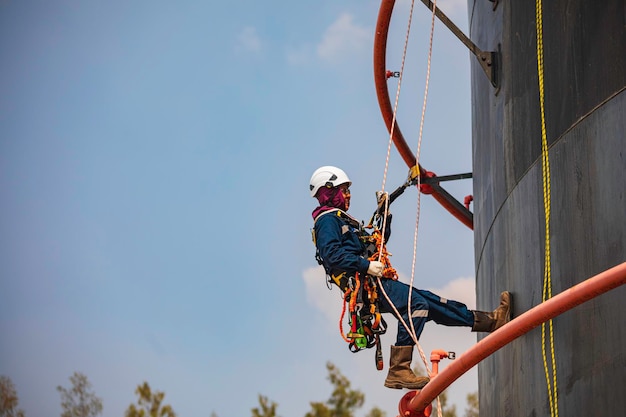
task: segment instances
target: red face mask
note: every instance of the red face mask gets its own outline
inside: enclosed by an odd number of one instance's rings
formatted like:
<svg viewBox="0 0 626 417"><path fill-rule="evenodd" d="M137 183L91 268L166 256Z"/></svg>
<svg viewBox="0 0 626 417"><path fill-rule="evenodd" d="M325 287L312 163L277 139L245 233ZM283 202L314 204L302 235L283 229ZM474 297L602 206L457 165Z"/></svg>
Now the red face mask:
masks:
<svg viewBox="0 0 626 417"><path fill-rule="evenodd" d="M347 210L346 201L342 192L337 188L328 188L324 187L320 188L316 196L319 202L320 206L329 206L333 208L338 208L342 210Z"/></svg>

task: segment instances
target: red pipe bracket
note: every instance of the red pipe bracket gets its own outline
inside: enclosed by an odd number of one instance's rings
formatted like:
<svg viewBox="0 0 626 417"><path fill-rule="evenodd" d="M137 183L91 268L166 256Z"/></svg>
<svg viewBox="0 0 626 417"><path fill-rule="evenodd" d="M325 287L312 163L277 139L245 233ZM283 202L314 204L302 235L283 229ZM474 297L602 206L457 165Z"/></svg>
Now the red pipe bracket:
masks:
<svg viewBox="0 0 626 417"><path fill-rule="evenodd" d="M423 410L419 411L410 409L409 405L412 399L418 394L419 394L420 390L410 391L401 398L399 405L399 417L427 417L431 416L432 412L432 404L430 404Z"/></svg>

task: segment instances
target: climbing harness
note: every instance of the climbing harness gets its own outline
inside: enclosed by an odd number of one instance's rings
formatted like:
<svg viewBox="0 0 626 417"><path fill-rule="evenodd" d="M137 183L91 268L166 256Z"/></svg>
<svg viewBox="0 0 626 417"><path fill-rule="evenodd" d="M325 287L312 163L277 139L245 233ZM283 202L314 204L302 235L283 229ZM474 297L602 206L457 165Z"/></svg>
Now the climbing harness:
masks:
<svg viewBox="0 0 626 417"><path fill-rule="evenodd" d="M334 275L331 271L326 270L327 284L330 289L334 284L341 290L343 299L341 315L339 319L339 331L343 340L347 343L350 351L354 353L359 352L365 349L376 348L374 359L375 359L376 369L382 370L384 366L380 338L387 330L387 323L380 313L379 300L379 292L380 284L374 276L356 273L350 276L346 271ZM369 259L376 258L380 249L380 245L384 245L381 230L375 230L369 235L362 225L358 224L359 237L364 247L364 256ZM383 276L393 279L397 279L397 274L388 259L389 254L383 249L385 256ZM347 313L350 329L346 334L342 326ZM338 215L355 225L353 219L338 210ZM318 264L325 266L318 250L316 248L316 257ZM315 234L313 230L313 242L315 245Z"/></svg>
<svg viewBox="0 0 626 417"><path fill-rule="evenodd" d="M380 280L372 276L358 273L352 274L345 272L335 273L327 269L317 247L315 232L313 227L312 232L312 239L316 249L316 261L325 268L328 287L337 286L342 292L343 303L341 316L339 322L339 329L343 340L347 342L350 351L355 353L365 349L376 347L375 360L377 370L383 370L383 358L380 340L380 336L386 332L387 325L380 312L379 303L379 290L383 290ZM397 271L393 268L389 259L391 255L386 249L384 233L388 218L381 219L379 214L383 211L387 212L389 203L402 194L405 188L413 184L416 179L410 174L408 179L386 202L382 196L378 196L378 207L369 224L365 226L341 210L337 209L329 210L317 216L315 220L324 215L336 215L356 230L363 247L362 256L371 261L378 260L383 264L382 279L398 279ZM347 313L350 328L348 332L344 332L343 323ZM370 233L365 229L373 229Z"/></svg>
<svg viewBox="0 0 626 417"><path fill-rule="evenodd" d="M374 347L376 348L375 357L375 363L378 370L383 370L383 360L380 337L387 329L387 324L379 311L377 284L375 279L368 275L363 276L357 273L353 276L347 277L345 272L337 276L331 275L332 283L338 285L343 291L343 301L342 311L339 321L339 329L343 340L347 342L350 351L354 353ZM349 306L349 321L350 329L349 333L344 333L343 324L346 312L346 306Z"/></svg>
<svg viewBox="0 0 626 417"><path fill-rule="evenodd" d="M382 369L382 352L380 346L380 336L386 332L387 325L380 312L378 304L378 294L376 281L372 276L357 274L347 279L348 285L343 294L343 302L342 312L339 323L340 331L342 337L348 344L349 350L354 353L361 351L361 350L376 347L376 366L378 370ZM348 317L350 329L346 334L343 329L343 323L346 312L346 307L348 307Z"/></svg>
<svg viewBox="0 0 626 417"><path fill-rule="evenodd" d="M347 342L350 351L355 353L365 349L375 348L375 363L378 370L383 370L383 359L380 338L387 330L387 324L380 312L379 303L379 292L380 285L376 278L369 275L356 273L352 275L345 272L335 274L325 268L329 289L335 284L342 292L343 303L341 315L339 321L339 329L343 340ZM321 215L327 215L332 212L353 226L357 230L364 249L363 256L369 259L375 259L384 244L381 231L376 229L371 234L367 232L362 224L340 210L330 210ZM393 279L397 279L397 273L388 260L389 255L383 247L384 259L384 265L383 276ZM316 244L315 232L313 228L312 232L313 242L316 247L316 259L320 265L325 267ZM346 314L348 314L349 331L344 333L343 324Z"/></svg>

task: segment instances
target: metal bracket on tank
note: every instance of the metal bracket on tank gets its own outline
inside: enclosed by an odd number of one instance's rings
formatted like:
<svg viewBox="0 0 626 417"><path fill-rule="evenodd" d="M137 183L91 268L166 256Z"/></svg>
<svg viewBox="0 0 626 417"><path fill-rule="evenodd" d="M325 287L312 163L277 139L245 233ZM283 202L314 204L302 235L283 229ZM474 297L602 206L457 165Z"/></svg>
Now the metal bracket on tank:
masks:
<svg viewBox="0 0 626 417"><path fill-rule="evenodd" d="M424 5L432 11L434 10L435 14L439 19L475 56L486 75L494 88L497 90L499 89L499 79L498 75L499 71L498 62L498 58L499 52L491 51L483 51L474 44L448 17L437 7L429 0L421 0ZM494 10L497 5L498 0L494 0Z"/></svg>

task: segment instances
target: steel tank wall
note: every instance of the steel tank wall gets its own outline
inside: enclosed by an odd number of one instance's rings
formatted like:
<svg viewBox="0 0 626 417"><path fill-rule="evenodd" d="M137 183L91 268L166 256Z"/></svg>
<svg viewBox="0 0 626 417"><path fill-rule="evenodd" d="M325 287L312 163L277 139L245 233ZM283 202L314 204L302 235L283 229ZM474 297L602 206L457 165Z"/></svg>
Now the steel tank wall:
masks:
<svg viewBox="0 0 626 417"><path fill-rule="evenodd" d="M584 0L553 0L543 2L543 23L545 110L551 181L551 212L550 237L552 293L556 294L626 259L626 3L622 0L591 2ZM478 309L492 309L501 291L510 290L514 296L514 316L542 302L545 247L545 217L542 182L540 109L537 64L535 2L503 0L496 3L486 0L468 0L471 39L483 50L499 50L500 88L495 90L476 61L472 57L472 96L475 252ZM626 324L626 288L620 287L553 319L558 415L622 415L626 407ZM482 362L478 367L481 417L551 415L542 348L541 328L536 328ZM554 376L548 363L550 384L554 390ZM551 356L549 340L545 340L549 362Z"/></svg>

